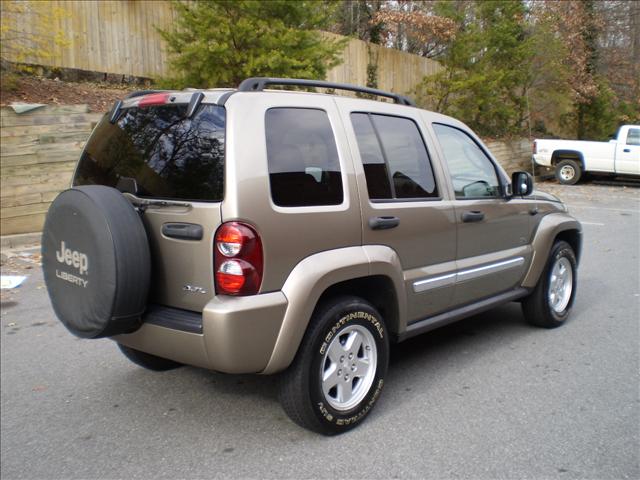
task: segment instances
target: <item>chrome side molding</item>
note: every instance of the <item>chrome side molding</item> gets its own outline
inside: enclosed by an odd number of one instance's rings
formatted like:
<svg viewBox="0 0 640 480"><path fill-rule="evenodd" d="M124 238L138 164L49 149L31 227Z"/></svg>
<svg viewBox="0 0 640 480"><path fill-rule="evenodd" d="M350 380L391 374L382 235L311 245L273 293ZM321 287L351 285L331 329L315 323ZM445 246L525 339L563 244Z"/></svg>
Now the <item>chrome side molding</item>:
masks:
<svg viewBox="0 0 640 480"><path fill-rule="evenodd" d="M524 257L517 257L511 259L475 268L464 270L458 272L456 282L460 282L472 279L517 267L523 265L525 260Z"/></svg>
<svg viewBox="0 0 640 480"><path fill-rule="evenodd" d="M413 289L415 293L420 293L432 289L453 285L456 281L456 273L451 273L445 275L433 277L417 281L413 283Z"/></svg>
<svg viewBox="0 0 640 480"><path fill-rule="evenodd" d="M429 290L449 286L483 276L518 267L524 264L526 258L522 257L516 257L510 259L460 271L418 280L413 283L413 289L415 293L420 293Z"/></svg>

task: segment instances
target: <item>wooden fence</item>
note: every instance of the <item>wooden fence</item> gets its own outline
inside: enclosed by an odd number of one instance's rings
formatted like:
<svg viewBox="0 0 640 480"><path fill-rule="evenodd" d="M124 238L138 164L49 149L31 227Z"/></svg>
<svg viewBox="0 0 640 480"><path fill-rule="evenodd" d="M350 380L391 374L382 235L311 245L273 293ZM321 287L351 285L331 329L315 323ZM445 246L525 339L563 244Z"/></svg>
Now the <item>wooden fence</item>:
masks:
<svg viewBox="0 0 640 480"><path fill-rule="evenodd" d="M89 113L88 105L74 105L72 106L46 106L25 114L18 115L10 108L4 107L0 109L0 230L3 235L34 232L41 230L48 207L58 193L69 186L74 168L83 147L94 125L101 117L101 113Z"/></svg>
<svg viewBox="0 0 640 480"><path fill-rule="evenodd" d="M33 56L23 59L26 63L142 77L155 78L166 76L169 72L168 57L165 45L156 28L170 29L176 16L170 2L163 0L51 0L40 4L28 14L20 15L14 19L4 19L16 22L15 27L25 38L35 34L41 35L40 29L43 15L47 17L51 34L60 31L66 34L65 44L51 40L48 55ZM351 39L344 51L343 62L328 73L327 80L366 85L367 78L367 66L371 58L378 63L378 87L398 93L407 93L417 85L425 75L436 72L440 67L437 62L421 57L367 43L356 39Z"/></svg>

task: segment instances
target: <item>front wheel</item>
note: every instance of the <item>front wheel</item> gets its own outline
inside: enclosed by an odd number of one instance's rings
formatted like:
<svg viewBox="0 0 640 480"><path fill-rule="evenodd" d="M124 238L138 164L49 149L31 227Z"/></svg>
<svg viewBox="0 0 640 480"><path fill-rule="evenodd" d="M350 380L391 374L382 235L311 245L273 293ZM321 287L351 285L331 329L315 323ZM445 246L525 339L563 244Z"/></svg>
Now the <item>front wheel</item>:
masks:
<svg viewBox="0 0 640 480"><path fill-rule="evenodd" d="M295 359L287 371L282 374L280 397L283 408L289 417L300 426L327 435L335 435L346 431L361 423L370 412L380 395L388 367L389 343L386 327L380 315L372 305L358 297L340 297L323 303L314 314Z"/></svg>
<svg viewBox="0 0 640 480"><path fill-rule="evenodd" d="M571 246L566 241L557 241L553 246L546 266L533 292L523 300L522 305L524 315L527 321L534 325L546 328L554 328L564 324L569 315L576 294L577 278L577 264L575 254Z"/></svg>

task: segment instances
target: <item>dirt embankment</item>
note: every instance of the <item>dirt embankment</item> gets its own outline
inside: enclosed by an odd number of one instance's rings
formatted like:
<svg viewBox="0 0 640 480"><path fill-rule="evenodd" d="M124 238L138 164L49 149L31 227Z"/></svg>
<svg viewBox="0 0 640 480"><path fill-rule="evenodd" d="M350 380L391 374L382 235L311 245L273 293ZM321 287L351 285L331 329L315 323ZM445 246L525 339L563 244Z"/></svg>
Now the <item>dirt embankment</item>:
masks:
<svg viewBox="0 0 640 480"><path fill-rule="evenodd" d="M132 91L138 90L142 87L131 85L119 85L110 83L90 82L71 82L55 79L51 79L40 77L14 76L8 79L4 78L0 90L0 106L7 106L14 102L19 103L38 103L52 105L88 104L91 112L104 112L110 109L115 101L122 98Z"/></svg>

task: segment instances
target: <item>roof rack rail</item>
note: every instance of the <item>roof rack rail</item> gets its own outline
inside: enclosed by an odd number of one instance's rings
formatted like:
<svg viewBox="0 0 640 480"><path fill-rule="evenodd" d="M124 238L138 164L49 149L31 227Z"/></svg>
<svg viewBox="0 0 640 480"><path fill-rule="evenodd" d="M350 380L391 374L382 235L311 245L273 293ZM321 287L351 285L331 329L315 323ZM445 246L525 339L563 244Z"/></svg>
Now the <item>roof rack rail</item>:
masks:
<svg viewBox="0 0 640 480"><path fill-rule="evenodd" d="M254 77L243 80L240 84L237 91L243 92L262 91L269 85L282 85L326 88L351 91L384 97L393 99L395 103L410 106L416 106L414 102L405 96L376 89L348 84L335 83L317 80L276 78L262 77Z"/></svg>

